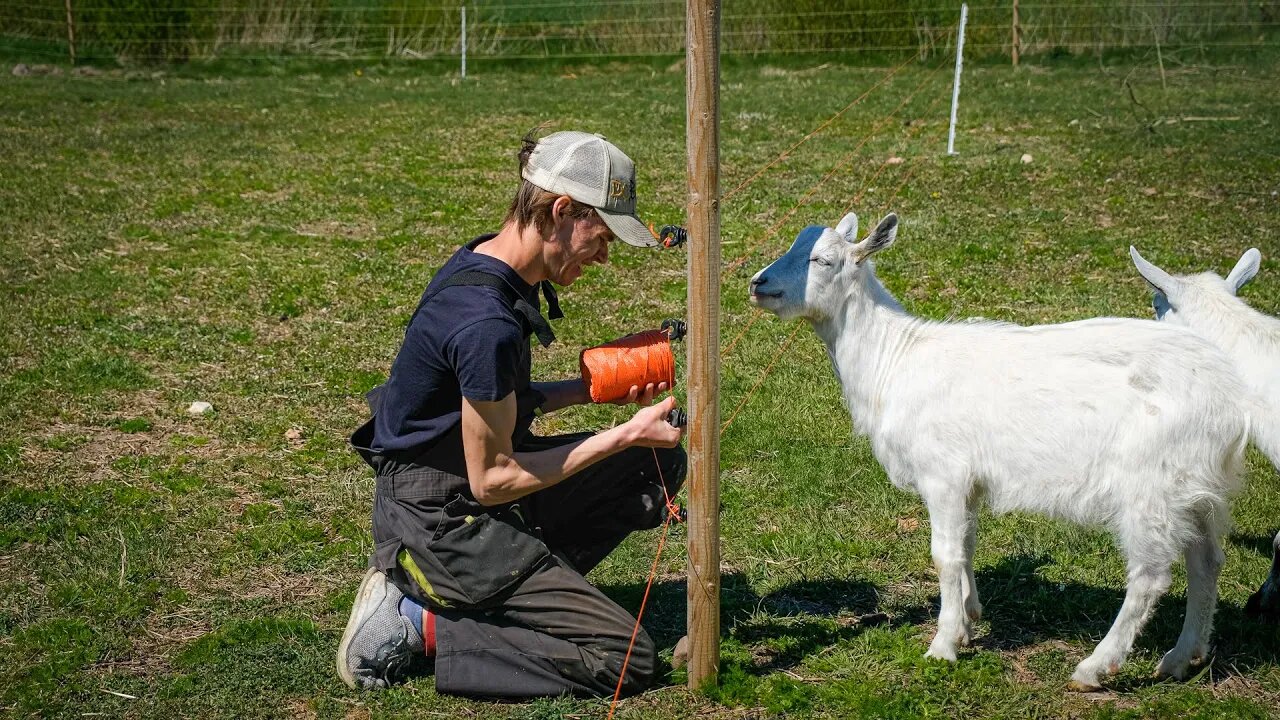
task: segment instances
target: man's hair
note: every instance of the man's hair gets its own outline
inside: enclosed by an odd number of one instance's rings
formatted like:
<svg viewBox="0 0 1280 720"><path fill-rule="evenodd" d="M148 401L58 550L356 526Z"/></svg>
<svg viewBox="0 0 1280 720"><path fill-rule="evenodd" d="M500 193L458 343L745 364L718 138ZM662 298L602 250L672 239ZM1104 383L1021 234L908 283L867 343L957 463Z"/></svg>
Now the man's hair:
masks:
<svg viewBox="0 0 1280 720"><path fill-rule="evenodd" d="M538 141L538 135L547 126L543 124L532 129L523 137L521 147L517 155L519 170L522 176L520 186L507 212L503 225L515 221L518 231L532 225L541 231L551 224L552 206L561 195L544 189L523 178L523 172ZM565 214L572 218L585 218L594 213L594 209L590 206L571 199Z"/></svg>

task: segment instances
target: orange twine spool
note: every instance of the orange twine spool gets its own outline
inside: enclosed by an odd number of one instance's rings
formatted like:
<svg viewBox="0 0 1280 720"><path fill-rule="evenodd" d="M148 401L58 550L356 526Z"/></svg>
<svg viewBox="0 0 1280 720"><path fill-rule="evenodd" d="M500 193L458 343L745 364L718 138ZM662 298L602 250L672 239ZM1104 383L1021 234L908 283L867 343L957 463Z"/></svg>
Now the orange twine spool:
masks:
<svg viewBox="0 0 1280 720"><path fill-rule="evenodd" d="M580 356L580 366L583 379L588 384L592 401L598 403L612 402L627 397L632 386L638 386L642 392L647 384L666 383L669 390L675 386L675 361L668 334L661 330L647 330L605 344L583 350Z"/></svg>

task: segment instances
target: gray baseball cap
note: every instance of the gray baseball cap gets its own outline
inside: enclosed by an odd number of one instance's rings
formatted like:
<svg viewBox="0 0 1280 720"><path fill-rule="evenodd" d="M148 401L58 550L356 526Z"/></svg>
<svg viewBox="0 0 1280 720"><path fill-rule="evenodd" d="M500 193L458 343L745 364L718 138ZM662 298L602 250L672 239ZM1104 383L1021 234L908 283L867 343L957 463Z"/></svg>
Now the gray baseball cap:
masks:
<svg viewBox="0 0 1280 720"><path fill-rule="evenodd" d="M617 238L633 246L652 247L658 244L652 233L636 215L636 185L634 164L630 158L601 135L572 131L564 131L551 134L539 140L522 171L522 178L550 192L563 194L596 209L601 218Z"/></svg>

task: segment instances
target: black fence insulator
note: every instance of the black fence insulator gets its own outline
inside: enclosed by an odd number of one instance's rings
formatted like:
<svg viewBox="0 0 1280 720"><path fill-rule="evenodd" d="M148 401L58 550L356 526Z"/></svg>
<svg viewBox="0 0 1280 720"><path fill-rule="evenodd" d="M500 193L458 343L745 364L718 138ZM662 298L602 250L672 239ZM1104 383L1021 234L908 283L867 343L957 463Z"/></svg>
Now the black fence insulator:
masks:
<svg viewBox="0 0 1280 720"><path fill-rule="evenodd" d="M683 339L687 333L687 325L685 321L678 319L671 318L663 320L660 327L661 331L667 333L671 341L675 341Z"/></svg>
<svg viewBox="0 0 1280 720"><path fill-rule="evenodd" d="M688 234L687 230L683 227L675 225L667 225L662 227L659 233L659 240L662 246L666 248L673 248L684 244L687 240Z"/></svg>

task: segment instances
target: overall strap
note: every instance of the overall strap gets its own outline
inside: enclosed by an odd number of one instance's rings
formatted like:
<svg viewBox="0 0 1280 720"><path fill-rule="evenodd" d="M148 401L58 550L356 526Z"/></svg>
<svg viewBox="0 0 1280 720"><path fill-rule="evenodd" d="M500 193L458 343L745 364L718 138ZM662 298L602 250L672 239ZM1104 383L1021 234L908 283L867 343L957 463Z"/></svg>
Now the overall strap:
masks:
<svg viewBox="0 0 1280 720"><path fill-rule="evenodd" d="M544 347L548 346L555 340L555 336L548 322L531 303L526 300L507 280L493 273L475 270L455 272L425 295L411 317L409 323L413 321L429 300L445 288L459 286L484 286L500 290L529 324L539 341ZM544 280L539 285L547 301L549 315L553 320L563 317L555 290L549 281Z"/></svg>
<svg viewBox="0 0 1280 720"><path fill-rule="evenodd" d="M498 289L504 294L533 330L542 346L548 346L556 339L549 324L532 304L527 301L516 288L503 278L493 273L473 270L455 273L425 294L409 320L410 326L429 300L445 288L457 286L484 286ZM374 454L370 448L373 441L374 428L372 418L354 432L351 438L351 443L366 461L377 470ZM544 280L539 285L547 300L549 316L554 320L563 317L555 290L550 282ZM366 401L372 413L377 414L385 384L373 388L366 393Z"/></svg>

